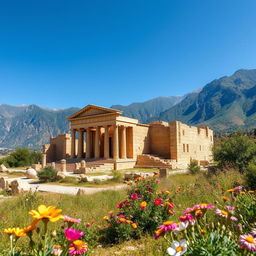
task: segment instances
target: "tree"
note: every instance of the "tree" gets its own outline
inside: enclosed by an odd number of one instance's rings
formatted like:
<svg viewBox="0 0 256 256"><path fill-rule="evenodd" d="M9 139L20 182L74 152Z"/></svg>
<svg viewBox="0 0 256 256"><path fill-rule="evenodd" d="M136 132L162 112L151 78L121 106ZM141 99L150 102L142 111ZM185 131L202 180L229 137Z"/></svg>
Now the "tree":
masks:
<svg viewBox="0 0 256 256"><path fill-rule="evenodd" d="M213 147L213 152L214 160L217 161L220 167L231 167L237 169L241 172L243 173L251 162L253 162L256 158L256 144L248 138L244 136L240 133L234 133L227 139L221 142L220 143L220 144Z"/></svg>

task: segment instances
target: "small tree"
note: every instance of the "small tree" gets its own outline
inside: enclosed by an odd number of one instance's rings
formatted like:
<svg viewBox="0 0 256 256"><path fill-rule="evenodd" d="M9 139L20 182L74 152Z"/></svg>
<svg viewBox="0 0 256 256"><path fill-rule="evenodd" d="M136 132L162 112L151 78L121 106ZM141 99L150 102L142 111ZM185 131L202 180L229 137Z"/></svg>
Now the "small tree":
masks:
<svg viewBox="0 0 256 256"><path fill-rule="evenodd" d="M40 181L43 182L55 181L57 177L57 172L53 167L49 166L46 167L42 170L37 173L39 174L37 174Z"/></svg>
<svg viewBox="0 0 256 256"><path fill-rule="evenodd" d="M243 173L251 162L255 159L256 155L256 144L248 138L244 136L239 133L234 133L231 137L223 141L218 145L214 146L213 151L214 160L218 162L218 163L221 168L226 167L231 167L237 169L241 172Z"/></svg>
<svg viewBox="0 0 256 256"><path fill-rule="evenodd" d="M188 169L191 174L195 174L200 172L200 170L201 170L199 165L198 165L197 161L190 161L192 162L188 165Z"/></svg>

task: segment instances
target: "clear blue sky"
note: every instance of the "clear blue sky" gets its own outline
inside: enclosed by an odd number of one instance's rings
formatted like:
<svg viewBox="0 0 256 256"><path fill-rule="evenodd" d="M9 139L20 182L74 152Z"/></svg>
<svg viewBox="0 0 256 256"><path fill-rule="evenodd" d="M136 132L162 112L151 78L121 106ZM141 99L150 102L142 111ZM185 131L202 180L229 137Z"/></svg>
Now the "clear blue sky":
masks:
<svg viewBox="0 0 256 256"><path fill-rule="evenodd" d="M64 108L72 106L82 107L89 103L107 106L114 104L127 104L161 96L181 95L199 88L214 79L226 75L230 75L236 70L242 68L256 68L256 0L114 0L0 0L0 104L35 104L55 108Z"/></svg>

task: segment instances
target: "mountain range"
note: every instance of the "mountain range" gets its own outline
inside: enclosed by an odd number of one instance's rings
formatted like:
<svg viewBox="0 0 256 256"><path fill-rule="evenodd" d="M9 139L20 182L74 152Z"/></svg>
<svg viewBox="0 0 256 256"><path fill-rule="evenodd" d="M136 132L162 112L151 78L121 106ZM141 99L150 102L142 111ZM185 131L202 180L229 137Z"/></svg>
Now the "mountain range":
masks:
<svg viewBox="0 0 256 256"><path fill-rule="evenodd" d="M181 96L158 97L144 102L133 103L127 106L119 105L113 105L111 108L122 110L124 116L135 118L144 123L159 120L167 121L178 120L190 125L209 126L217 132L228 131L237 129L254 128L256 125L256 69L247 70L242 69L237 71L232 75L219 78L207 84L200 90ZM66 117L79 110L75 107L59 110L54 110L33 105L25 106L12 106L4 104L0 106L0 147L13 148L21 146L37 149L43 144L48 142L50 137L61 133L65 133L69 131L69 126Z"/></svg>

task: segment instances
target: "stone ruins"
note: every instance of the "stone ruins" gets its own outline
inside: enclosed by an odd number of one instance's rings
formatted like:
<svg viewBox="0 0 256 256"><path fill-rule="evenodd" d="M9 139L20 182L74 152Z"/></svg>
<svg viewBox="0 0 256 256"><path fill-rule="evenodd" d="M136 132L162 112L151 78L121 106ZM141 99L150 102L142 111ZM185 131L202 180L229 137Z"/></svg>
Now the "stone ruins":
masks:
<svg viewBox="0 0 256 256"><path fill-rule="evenodd" d="M50 138L50 143L43 146L42 167L48 166L54 166L59 172L72 171L76 173L84 173L95 170L100 171L104 170L123 169L138 167L148 167L180 169L185 168L192 161L196 161L201 165L207 165L212 159L213 131L207 127L199 127L189 126L178 121L167 122L159 121L153 122L149 124L140 124L138 120L122 116L122 111L102 107L93 105L88 105L79 111L68 117L71 134L63 134Z"/></svg>

